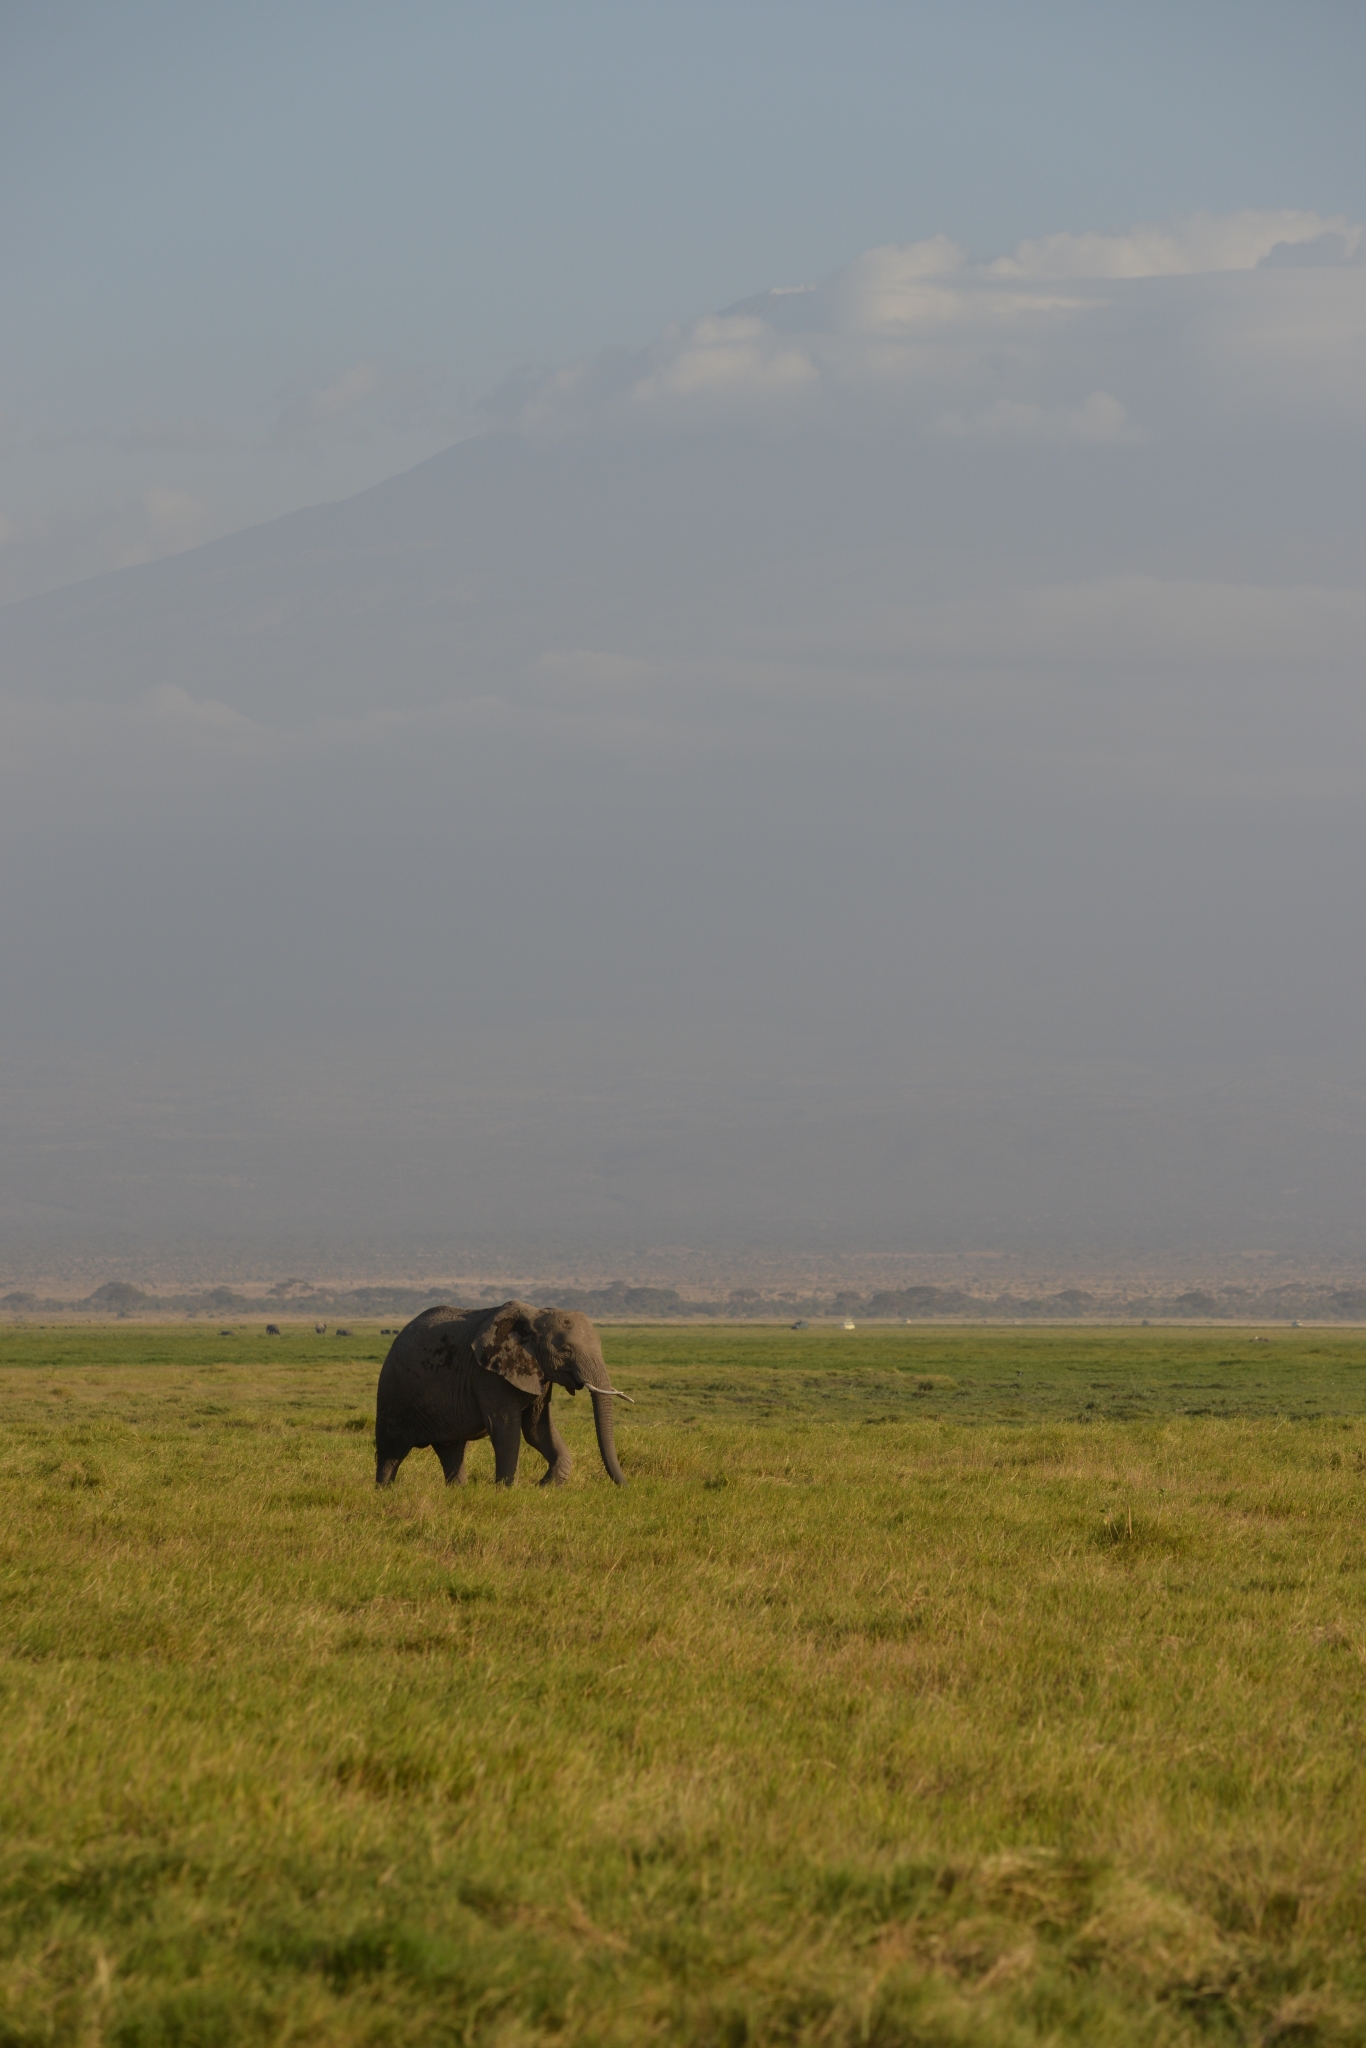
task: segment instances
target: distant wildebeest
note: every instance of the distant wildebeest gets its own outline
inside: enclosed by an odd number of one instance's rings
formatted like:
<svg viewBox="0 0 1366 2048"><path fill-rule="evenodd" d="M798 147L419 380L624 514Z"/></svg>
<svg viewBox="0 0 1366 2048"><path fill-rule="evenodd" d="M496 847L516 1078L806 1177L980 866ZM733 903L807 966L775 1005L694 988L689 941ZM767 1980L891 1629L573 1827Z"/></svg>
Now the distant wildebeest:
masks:
<svg viewBox="0 0 1366 2048"><path fill-rule="evenodd" d="M335 1334L338 1338L349 1338L352 1334L348 1328L337 1327Z"/></svg>
<svg viewBox="0 0 1366 2048"><path fill-rule="evenodd" d="M233 1335L233 1330L225 1328L219 1330L220 1337L229 1337Z"/></svg>
<svg viewBox="0 0 1366 2048"><path fill-rule="evenodd" d="M281 1332L277 1325L271 1323L266 1325L266 1334L272 1336L280 1336Z"/></svg>
<svg viewBox="0 0 1366 2048"><path fill-rule="evenodd" d="M315 1326L315 1334L321 1335L326 1333L327 1326L325 1323L317 1323Z"/></svg>

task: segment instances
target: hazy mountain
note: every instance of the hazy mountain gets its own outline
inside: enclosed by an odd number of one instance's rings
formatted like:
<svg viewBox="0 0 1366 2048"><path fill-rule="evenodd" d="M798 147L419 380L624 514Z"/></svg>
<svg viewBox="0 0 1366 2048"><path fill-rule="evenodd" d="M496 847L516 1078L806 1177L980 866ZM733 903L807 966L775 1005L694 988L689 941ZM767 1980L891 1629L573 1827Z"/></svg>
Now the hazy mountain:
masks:
<svg viewBox="0 0 1366 2048"><path fill-rule="evenodd" d="M1057 237L975 266L944 241L870 253L818 291L771 294L524 391L496 428L361 496L2 611L0 1210L16 1243L42 1233L424 1233L610 1243L737 1234L772 1240L1361 1243L1362 459L1366 282L1357 228L1301 215L1249 215L1107 237Z"/></svg>

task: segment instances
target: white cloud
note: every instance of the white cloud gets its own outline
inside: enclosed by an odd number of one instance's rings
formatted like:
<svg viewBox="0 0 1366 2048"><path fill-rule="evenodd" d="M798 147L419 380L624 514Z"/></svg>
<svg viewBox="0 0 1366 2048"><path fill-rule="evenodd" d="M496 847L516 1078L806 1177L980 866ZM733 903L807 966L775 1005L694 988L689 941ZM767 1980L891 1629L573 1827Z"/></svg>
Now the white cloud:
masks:
<svg viewBox="0 0 1366 2048"><path fill-rule="evenodd" d="M880 333L915 332L943 326L961 316L964 302L962 283L971 279L965 252L945 235L916 243L875 248L858 257L841 274L836 287L838 325L847 331Z"/></svg>
<svg viewBox="0 0 1366 2048"><path fill-rule="evenodd" d="M1023 243L1007 258L975 263L947 236L868 250L822 286L769 291L723 313L667 330L645 351L604 353L541 382L512 416L531 438L555 439L597 427L678 429L712 420L778 430L821 422L855 427L893 424L933 435L1037 447L1121 448L1161 428L1154 406L1183 434L1203 415L1216 419L1243 388L1265 422L1278 412L1277 378L1297 376L1311 405L1357 366L1366 282L1362 229L1343 218L1283 210L1194 216L1117 235L1063 234ZM1218 296L1237 277L1246 288L1234 308ZM1220 350L1237 374L1221 389Z"/></svg>
<svg viewBox="0 0 1366 2048"><path fill-rule="evenodd" d="M362 361L349 367L324 386L305 393L291 402L280 415L276 428L276 439L286 441L297 441L315 438L351 424L362 407L381 390L385 380L380 367L375 361Z"/></svg>
<svg viewBox="0 0 1366 2048"><path fill-rule="evenodd" d="M1216 215L1200 213L1166 223L1146 223L1119 235L1061 233L1021 243L1013 253L987 266L993 275L1001 278L1118 279L1196 275L1257 268L1279 249L1298 245L1339 246L1347 257L1355 255L1363 231L1340 216L1326 218L1313 213L1284 209Z"/></svg>
<svg viewBox="0 0 1366 2048"><path fill-rule="evenodd" d="M667 343L661 360L630 388L628 403L644 413L681 407L716 412L737 404L748 410L781 407L813 390L820 376L808 350L785 344L758 318L713 316L693 323L677 341Z"/></svg>

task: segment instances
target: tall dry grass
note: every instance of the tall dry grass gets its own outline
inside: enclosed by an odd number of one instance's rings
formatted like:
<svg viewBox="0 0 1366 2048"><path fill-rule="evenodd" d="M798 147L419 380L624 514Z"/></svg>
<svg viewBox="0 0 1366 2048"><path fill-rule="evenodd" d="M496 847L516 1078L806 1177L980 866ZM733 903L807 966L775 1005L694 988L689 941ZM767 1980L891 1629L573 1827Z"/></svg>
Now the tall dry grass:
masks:
<svg viewBox="0 0 1366 2048"><path fill-rule="evenodd" d="M883 2043L1357 2041L1366 2038L1366 1424L1366 1343L1290 1332L1254 1351L1233 1333L607 1331L609 1363L640 1401L618 1424L628 1492L604 1482L584 1404L563 1404L577 1471L565 1492L495 1492L485 1445L470 1488L447 1492L431 1454L416 1454L393 1494L375 1495L367 1423L380 1343L127 1329L5 1333L0 1698L1 2043Z"/></svg>

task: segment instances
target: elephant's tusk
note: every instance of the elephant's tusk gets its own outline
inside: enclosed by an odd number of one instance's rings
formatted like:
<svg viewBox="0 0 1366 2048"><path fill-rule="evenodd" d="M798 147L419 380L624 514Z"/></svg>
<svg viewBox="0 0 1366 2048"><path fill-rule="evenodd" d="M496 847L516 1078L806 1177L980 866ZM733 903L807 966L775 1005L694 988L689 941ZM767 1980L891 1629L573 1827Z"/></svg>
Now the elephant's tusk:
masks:
<svg viewBox="0 0 1366 2048"><path fill-rule="evenodd" d="M590 1383L584 1382L584 1390L601 1395L605 1395L625 1401L629 1405L634 1405L634 1399L615 1389L594 1387Z"/></svg>

